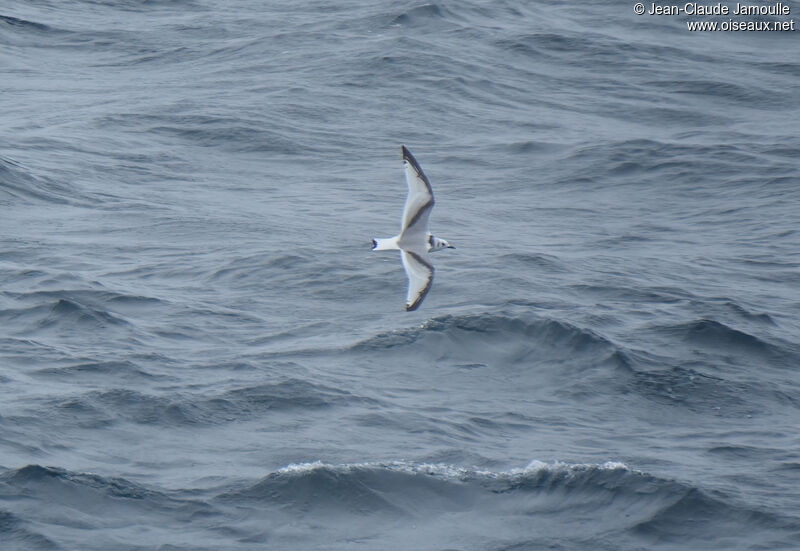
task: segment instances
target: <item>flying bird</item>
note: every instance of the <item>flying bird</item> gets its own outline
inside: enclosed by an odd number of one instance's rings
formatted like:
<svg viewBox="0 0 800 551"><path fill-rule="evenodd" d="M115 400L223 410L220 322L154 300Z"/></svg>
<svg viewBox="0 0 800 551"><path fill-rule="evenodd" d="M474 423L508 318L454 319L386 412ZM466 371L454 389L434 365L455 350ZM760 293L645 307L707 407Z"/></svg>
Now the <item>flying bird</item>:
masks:
<svg viewBox="0 0 800 551"><path fill-rule="evenodd" d="M406 301L406 311L412 311L418 308L431 288L435 271L428 253L445 248L456 248L447 241L434 236L429 232L429 218L435 202L431 185L415 158L406 147L402 146L405 174L408 192L402 217L401 231L399 235L389 238L377 238L372 241L373 245L372 250L400 250L402 262L408 279L408 289Z"/></svg>

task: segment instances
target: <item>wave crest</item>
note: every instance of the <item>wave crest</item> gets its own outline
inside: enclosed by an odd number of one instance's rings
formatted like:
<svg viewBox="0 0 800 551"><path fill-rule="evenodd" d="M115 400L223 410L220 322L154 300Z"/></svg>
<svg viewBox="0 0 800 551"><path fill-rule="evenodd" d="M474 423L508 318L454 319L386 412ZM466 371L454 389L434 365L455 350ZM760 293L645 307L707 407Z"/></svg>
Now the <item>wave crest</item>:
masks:
<svg viewBox="0 0 800 551"><path fill-rule="evenodd" d="M381 353L382 358L400 355L404 358L416 354L442 362L468 367L529 365L543 363L550 365L569 365L580 368L605 364L618 368L625 363L625 351L607 338L589 329L564 321L546 318L526 317L502 314L481 313L469 315L448 315L430 319L420 326L381 333L354 344L348 351L360 353Z"/></svg>

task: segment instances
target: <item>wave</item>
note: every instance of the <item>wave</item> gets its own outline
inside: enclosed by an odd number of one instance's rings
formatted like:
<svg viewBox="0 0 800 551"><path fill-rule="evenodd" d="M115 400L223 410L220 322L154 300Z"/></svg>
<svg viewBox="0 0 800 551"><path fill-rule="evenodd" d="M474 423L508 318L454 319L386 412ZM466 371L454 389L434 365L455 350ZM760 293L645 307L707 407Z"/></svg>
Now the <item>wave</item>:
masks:
<svg viewBox="0 0 800 551"><path fill-rule="evenodd" d="M777 93L765 88L761 88L754 83L746 84L742 82L727 82L720 80L696 80L692 81L682 80L660 80L645 82L647 86L655 87L668 93L686 95L714 97L714 101L728 102L732 105L752 106L757 103L761 108L767 109L785 105L789 102L793 102L795 98L789 94L781 91Z"/></svg>
<svg viewBox="0 0 800 551"><path fill-rule="evenodd" d="M33 375L46 379L62 379L72 382L76 382L82 379L88 383L97 384L100 379L104 377L117 381L121 380L136 381L155 379L157 377L134 362L129 360L93 361L89 360L56 367L52 366L36 370Z"/></svg>
<svg viewBox="0 0 800 551"><path fill-rule="evenodd" d="M607 35L579 33L573 30L565 32L543 32L518 34L498 39L495 43L498 48L506 52L527 57L534 57L539 61L545 61L556 62L568 57L579 65L600 64L616 67L622 65L623 59L619 54L620 48L628 46L624 41Z"/></svg>
<svg viewBox="0 0 800 551"><path fill-rule="evenodd" d="M428 3L410 8L395 16L390 25L395 26L414 27L435 25L440 27L442 22L452 18L452 13L443 5L439 3Z"/></svg>
<svg viewBox="0 0 800 551"><path fill-rule="evenodd" d="M208 539L225 526L225 535L236 534L240 542L280 542L281 534L298 544L298 535L274 530L278 525L314 526L314 542L322 535L336 543L351 542L354 530L383 549L382 542L406 540L413 533L427 533L425 548L477 538L495 545L535 547L554 543L576 549L596 549L598 536L611 548L656 547L674 540L682 546L722 549L768 541L783 548L800 535L797 516L787 511L776 512L743 503L726 493L648 474L618 462L588 464L531 462L527 467L502 471L451 465L398 461L335 464L316 462L287 465L252 483L243 481L205 490L189 489L163 490L121 478L74 472L60 468L30 465L0 473L0 501L12 495L38 505L21 513L0 512L0 534L20 538L37 538L26 525L50 529L56 526L87 532L101 526L161 527L169 531L180 527L182 537ZM45 548L51 540L43 539L31 548Z"/></svg>
<svg viewBox="0 0 800 551"><path fill-rule="evenodd" d="M770 348L766 342L755 336L746 332L735 329L723 323L710 319L701 319L667 327L662 327L661 331L672 333L686 341L692 342L707 347L733 347L741 351L760 353Z"/></svg>
<svg viewBox="0 0 800 551"><path fill-rule="evenodd" d="M661 404L707 414L742 417L763 411L767 404L777 404L791 411L800 406L791 389L775 378L754 379L748 375L752 362L781 368L796 365L800 356L792 344L772 339L768 340L710 319L701 319L673 325L647 328L635 336L635 342L647 341L646 349L628 347L591 329L556 319L504 312L438 316L418 326L380 333L358 342L343 350L345 354L364 356L375 362L396 367L443 366L465 369L524 370L537 379L537 387L548 387L551 392L597 397L604 394L623 395L633 394ZM690 298L674 289L654 289L636 294L642 300L673 303ZM771 326L770 320L761 316L738 313L759 325ZM373 413L376 421L396 424L399 420L390 422Z"/></svg>
<svg viewBox="0 0 800 551"><path fill-rule="evenodd" d="M146 132L182 140L204 147L220 147L240 152L275 153L290 155L308 154L308 147L289 137L289 133L264 128L264 124L231 116L227 117L200 115L163 115L158 118L158 123L149 127ZM274 128L275 124L267 125Z"/></svg>
<svg viewBox="0 0 800 551"><path fill-rule="evenodd" d="M714 354L728 356L732 353L737 354L737 361L751 363L754 359L779 368L793 368L800 360L800 350L796 345L774 337L766 338L710 318L701 318L694 320L667 326L660 326L650 329L653 333L668 337L672 341L678 340L689 345L694 349ZM773 325L771 317L751 314L733 307L734 313L740 318L749 322L756 321L760 324Z"/></svg>
<svg viewBox="0 0 800 551"><path fill-rule="evenodd" d="M598 297L602 300L629 301L643 303L656 303L671 304L686 300L692 296L689 291L675 287L645 286L632 287L608 284L587 284L582 283L571 285L571 288L581 293L590 294Z"/></svg>
<svg viewBox="0 0 800 551"><path fill-rule="evenodd" d="M90 204L85 200L80 199L75 189L64 183L57 182L37 176L20 164L8 158L0 157L0 205L4 202L21 202L29 204L82 205Z"/></svg>
<svg viewBox="0 0 800 551"><path fill-rule="evenodd" d="M545 271L549 273L563 273L569 271L567 265L556 256L544 254L537 254L522 252L506 253L500 257L501 263L505 265L515 265L522 266L528 269L536 269Z"/></svg>
<svg viewBox="0 0 800 551"><path fill-rule="evenodd" d="M617 365L624 350L610 340L592 330L559 320L526 315L481 313L441 316L430 319L420 326L382 333L352 345L348 350L357 353L370 353L381 352L383 357L387 354L419 354L452 364L494 366L499 367L547 363L551 365L571 364L582 368L601 365Z"/></svg>
<svg viewBox="0 0 800 551"><path fill-rule="evenodd" d="M56 532L72 540L71 532L78 533L81 548L103 548L103 544L95 543L91 536L107 539L114 536L102 532L112 527L118 531L139 526L149 526L156 531L165 520L181 524L213 511L210 506L199 500L170 494L164 491L151 489L122 478L75 472L55 467L46 467L34 464L0 474L0 501L13 497L18 501L14 508L22 512L11 515L0 512L0 534L11 537L11 542L30 545L20 549L61 549L54 541L27 528L29 524L48 533ZM136 542L144 548L138 537ZM3 537L4 545L9 537Z"/></svg>
<svg viewBox="0 0 800 551"><path fill-rule="evenodd" d="M755 312L748 309L731 299L725 298L720 298L721 306L734 314L744 320L758 322L766 325L773 326L777 325L772 316L765 312Z"/></svg>
<svg viewBox="0 0 800 551"><path fill-rule="evenodd" d="M261 384L232 389L216 394L189 393L158 395L120 388L102 391L94 391L51 402L50 407L57 411L69 411L71 420L83 426L105 426L120 421L144 425L165 426L191 426L214 425L301 410L315 410L353 405L376 405L378 401L346 391L298 379L288 379L277 382ZM75 375L75 366L69 368L70 375Z"/></svg>
<svg viewBox="0 0 800 551"><path fill-rule="evenodd" d="M706 492L690 486L683 486L671 503L666 503L650 518L637 523L632 528L632 532L651 541L676 541L703 543L706 549L729 549L740 546L743 539L751 539L751 546L762 545L765 537L771 540L777 540L782 531L790 534L789 540L796 540L800 533L797 523L800 519L785 515L764 511L734 503L718 492ZM774 541L775 549L784 547L788 542L779 543Z"/></svg>
<svg viewBox="0 0 800 551"><path fill-rule="evenodd" d="M42 23L0 14L0 24L3 24L7 26L23 32L44 33L53 32L57 32L57 29Z"/></svg>
<svg viewBox="0 0 800 551"><path fill-rule="evenodd" d="M630 375L623 383L623 387L657 403L679 406L684 410L707 414L713 413L718 415L740 417L755 413L760 406L752 399L755 389L754 385L725 379L721 377L705 374L695 369L684 367L667 367L658 369L631 369Z"/></svg>
<svg viewBox="0 0 800 551"><path fill-rule="evenodd" d="M416 463L399 461L382 463L329 464L318 461L310 463L292 464L265 477L252 486L221 494L217 497L224 501L248 500L268 503L301 511L323 511L335 514L388 514L409 517L421 517L427 514L461 510L476 506L477 498L490 499L496 496L511 496L515 493L544 492L549 493L564 489L597 491L610 480L628 477L632 473L625 464L612 462L596 465L547 464L535 461L525 468L502 472L466 468L443 464Z"/></svg>
<svg viewBox="0 0 800 551"><path fill-rule="evenodd" d="M624 393L631 391L655 402L677 406L689 411L722 416L744 417L783 406L790 411L800 408L800 403L792 389L795 384L779 375L798 364L800 354L793 344L773 338L768 340L715 320L704 318L671 325L647 328L642 334L651 342L650 351L626 351L625 357L630 360L620 372L620 391ZM753 377L754 364L763 372L765 368L774 368L777 376ZM771 321L755 316L756 326L771 325ZM753 320L752 315L742 318Z"/></svg>
<svg viewBox="0 0 800 551"><path fill-rule="evenodd" d="M20 308L7 308L0 311L0 319L12 326L18 334L32 335L44 331L63 328L69 331L96 330L129 326L129 322L119 315L97 305L66 298L58 298L54 300Z"/></svg>
<svg viewBox="0 0 800 551"><path fill-rule="evenodd" d="M264 273L291 271L295 271L308 263L312 259L296 254L281 254L277 255L267 254L257 254L231 260L223 267L219 268L208 278L212 281L219 281L236 282L256 279L260 281Z"/></svg>
<svg viewBox="0 0 800 551"><path fill-rule="evenodd" d="M0 509L0 539L2 539L5 549L34 550L52 550L59 549L59 546L52 540L26 526L26 522L17 516L8 511Z"/></svg>
<svg viewBox="0 0 800 551"><path fill-rule="evenodd" d="M130 331L134 326L132 319L144 310L152 312L169 304L158 298L126 293L103 288L63 288L67 284L79 284L97 286L81 280L69 274L52 274L48 272L34 272L25 270L7 275L29 286L34 285L45 289L24 292L4 291L1 296L9 300L7 306L0 310L0 319L12 327L17 335L32 336L43 331L64 330L69 332L91 330L117 330ZM48 287L56 287L51 290L44 290Z"/></svg>
<svg viewBox="0 0 800 551"><path fill-rule="evenodd" d="M457 528L435 523L437 530L447 532L449 537L464 537L470 523L480 520L483 529L501 530L510 523L518 528L511 532L528 546L553 540L582 549L602 532L605 540L643 543L668 539L673 531L681 534L680 542L707 542L710 548L726 548L717 544L722 530L731 540L766 534L787 536L797 532L796 519L790 515L762 510L737 503L729 496L631 469L623 463L579 464L531 462L526 468L498 471L465 468L444 464L425 464L405 462L367 463L335 465L319 462L288 465L265 477L253 485L219 494L216 499L223 504L235 504L240 511L277 507L284 513L326 519L333 524L343 516L385 517L419 526L455 515L463 521ZM573 519L584 517L593 521L575 524ZM562 513L566 507L572 512L566 519Z"/></svg>
<svg viewBox="0 0 800 551"><path fill-rule="evenodd" d="M661 141L650 139L632 139L584 147L567 157L578 163L585 164L595 177L591 182L603 182L595 185L625 187L640 186L642 174L646 174L648 179L667 179L692 196L716 193L715 181L723 182L730 190L730 178L737 176L745 166L757 161L759 157L748 144L709 144ZM707 180L706 185L698 187L696 181L697 170L716 176ZM689 112L685 116L692 116L695 112ZM743 190L750 190L749 186L743 186ZM659 121L663 114L658 114Z"/></svg>

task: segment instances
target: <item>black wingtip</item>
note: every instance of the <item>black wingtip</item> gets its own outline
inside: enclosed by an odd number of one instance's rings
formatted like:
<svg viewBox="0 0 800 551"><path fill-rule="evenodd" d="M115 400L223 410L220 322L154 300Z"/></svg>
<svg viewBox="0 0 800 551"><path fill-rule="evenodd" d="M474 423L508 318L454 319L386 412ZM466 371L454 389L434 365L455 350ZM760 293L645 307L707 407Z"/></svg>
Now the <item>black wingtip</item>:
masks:
<svg viewBox="0 0 800 551"><path fill-rule="evenodd" d="M372 239L372 250L374 250L377 246L377 241L374 239Z"/></svg>
<svg viewBox="0 0 800 551"><path fill-rule="evenodd" d="M426 185L431 193L432 194L430 183L424 173L420 165L413 155L408 149L405 145L402 145L403 158L405 162L408 162L414 169L422 180L425 181Z"/></svg>

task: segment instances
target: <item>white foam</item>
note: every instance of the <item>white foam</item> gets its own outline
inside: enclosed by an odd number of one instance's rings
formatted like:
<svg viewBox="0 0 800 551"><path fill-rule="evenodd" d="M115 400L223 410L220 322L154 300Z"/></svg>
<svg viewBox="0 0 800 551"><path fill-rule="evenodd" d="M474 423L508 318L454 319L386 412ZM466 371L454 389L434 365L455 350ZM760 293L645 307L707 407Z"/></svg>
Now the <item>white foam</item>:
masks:
<svg viewBox="0 0 800 551"><path fill-rule="evenodd" d="M594 469L610 471L620 470L627 471L632 471L625 463L614 461L609 461L599 464L582 463L578 464L572 464L559 461L548 463L533 459L525 468L516 468L505 471L491 471L475 467L469 468L440 463L416 463L404 461L378 462L369 462L337 464L324 463L320 460L302 463L290 464L277 470L277 474L301 474L323 469L339 472L345 472L366 469L382 469L414 475L427 475L456 480L465 480L471 478L483 478L498 479L522 476L544 471L576 473Z"/></svg>

